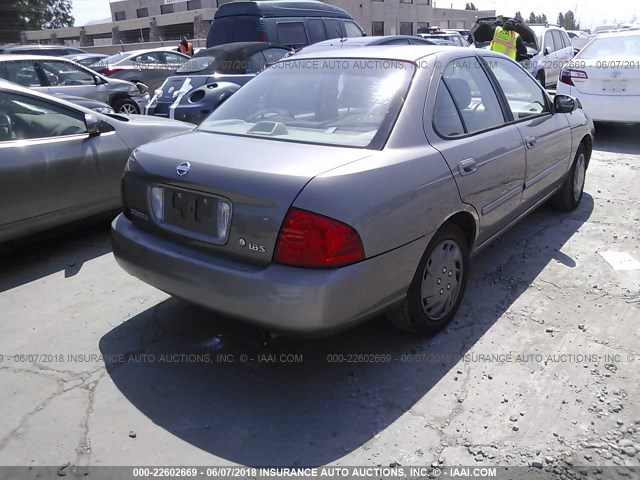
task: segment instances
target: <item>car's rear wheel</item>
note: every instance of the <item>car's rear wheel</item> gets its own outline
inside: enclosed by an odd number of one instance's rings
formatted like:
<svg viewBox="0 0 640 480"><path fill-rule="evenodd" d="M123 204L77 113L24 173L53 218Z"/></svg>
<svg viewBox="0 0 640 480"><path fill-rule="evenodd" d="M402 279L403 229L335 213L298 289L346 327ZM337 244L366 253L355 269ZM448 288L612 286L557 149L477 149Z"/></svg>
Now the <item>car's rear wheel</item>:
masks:
<svg viewBox="0 0 640 480"><path fill-rule="evenodd" d="M120 99L114 102L113 108L116 113L129 114L139 114L140 112L138 105L133 100L129 99Z"/></svg>
<svg viewBox="0 0 640 480"><path fill-rule="evenodd" d="M546 78L545 74L543 70L541 70L537 72L536 76L536 80L541 84L543 88L546 88Z"/></svg>
<svg viewBox="0 0 640 480"><path fill-rule="evenodd" d="M389 311L387 315L392 324L408 332L431 336L446 326L453 318L463 299L469 273L469 248L465 236L459 227L452 225L445 225L433 237L424 253L408 291L406 300L399 306Z"/></svg>
<svg viewBox="0 0 640 480"><path fill-rule="evenodd" d="M578 149L572 166L561 187L556 194L552 197L551 204L555 207L564 210L571 211L578 207L582 198L586 176L587 162L587 158L584 144L581 144Z"/></svg>

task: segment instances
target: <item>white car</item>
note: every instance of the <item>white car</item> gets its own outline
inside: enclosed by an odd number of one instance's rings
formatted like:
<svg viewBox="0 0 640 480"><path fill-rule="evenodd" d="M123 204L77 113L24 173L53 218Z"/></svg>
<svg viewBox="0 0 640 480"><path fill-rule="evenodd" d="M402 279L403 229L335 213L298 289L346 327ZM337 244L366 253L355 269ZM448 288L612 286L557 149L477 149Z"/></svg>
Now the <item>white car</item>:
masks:
<svg viewBox="0 0 640 480"><path fill-rule="evenodd" d="M543 86L554 85L557 81L563 67L569 64L574 55L573 47L570 39L565 30L559 27L543 25L530 25L530 27L535 33L537 38L538 52L527 62L522 63L539 81Z"/></svg>
<svg viewBox="0 0 640 480"><path fill-rule="evenodd" d="M568 67L563 70L557 85L557 94L564 94L577 97L582 104L584 109L594 121L624 123L640 123L640 61L640 31L631 31L601 34L592 39L576 56Z"/></svg>

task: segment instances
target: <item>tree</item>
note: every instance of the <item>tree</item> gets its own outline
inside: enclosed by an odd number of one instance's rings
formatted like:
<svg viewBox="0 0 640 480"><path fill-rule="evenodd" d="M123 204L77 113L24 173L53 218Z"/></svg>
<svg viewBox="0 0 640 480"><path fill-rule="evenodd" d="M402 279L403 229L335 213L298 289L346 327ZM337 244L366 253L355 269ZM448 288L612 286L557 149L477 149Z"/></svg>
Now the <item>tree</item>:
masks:
<svg viewBox="0 0 640 480"><path fill-rule="evenodd" d="M10 2L3 0L0 4L0 43L20 42L20 32L27 30L38 30L73 26L74 19L71 13L71 0L14 0Z"/></svg>
<svg viewBox="0 0 640 480"><path fill-rule="evenodd" d="M545 14L537 15L533 12L531 12L528 21L528 23L535 24L543 24L548 22L547 18Z"/></svg>
<svg viewBox="0 0 640 480"><path fill-rule="evenodd" d="M558 17L558 25L568 30L579 30L579 25L576 21L573 11L569 10L564 14L560 13Z"/></svg>
<svg viewBox="0 0 640 480"><path fill-rule="evenodd" d="M478 9L474 4L473 2L469 3L466 3L465 8L465 10L478 10Z"/></svg>
<svg viewBox="0 0 640 480"><path fill-rule="evenodd" d="M514 18L517 20L522 21L523 19L523 18L520 11L517 11Z"/></svg>

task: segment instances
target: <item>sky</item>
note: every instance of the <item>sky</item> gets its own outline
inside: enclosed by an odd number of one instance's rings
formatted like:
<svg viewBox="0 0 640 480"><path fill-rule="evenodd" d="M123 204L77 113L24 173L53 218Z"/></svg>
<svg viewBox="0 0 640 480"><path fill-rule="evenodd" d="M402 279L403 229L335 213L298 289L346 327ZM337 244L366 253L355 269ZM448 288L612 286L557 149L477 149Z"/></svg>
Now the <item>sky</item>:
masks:
<svg viewBox="0 0 640 480"><path fill-rule="evenodd" d="M592 28L600 24L627 23L632 21L634 14L637 16L636 21L640 22L640 9L637 5L637 1L627 0L609 0L605 1L585 0L538 0L534 3L529 0L478 0L474 2L477 8L482 9L496 10L499 14L512 15L519 10L526 19L532 10L537 14L545 13L549 20L555 21L559 12L573 10L580 22L581 28ZM110 17L109 0L72 0L73 13L76 20L75 25L80 26L91 20L96 20ZM464 8L466 1L462 0L435 0L435 5L440 8L445 8L453 6L453 8Z"/></svg>

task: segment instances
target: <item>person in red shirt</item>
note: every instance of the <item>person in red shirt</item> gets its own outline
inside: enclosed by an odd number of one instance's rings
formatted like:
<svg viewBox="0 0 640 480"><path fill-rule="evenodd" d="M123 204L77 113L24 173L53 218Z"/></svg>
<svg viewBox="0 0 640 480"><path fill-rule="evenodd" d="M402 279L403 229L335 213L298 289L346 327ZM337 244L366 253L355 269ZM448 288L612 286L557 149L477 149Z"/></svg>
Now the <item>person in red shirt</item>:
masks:
<svg viewBox="0 0 640 480"><path fill-rule="evenodd" d="M187 38L183 36L177 50L181 53L185 54L191 57L194 55L194 49L192 43L188 42Z"/></svg>

